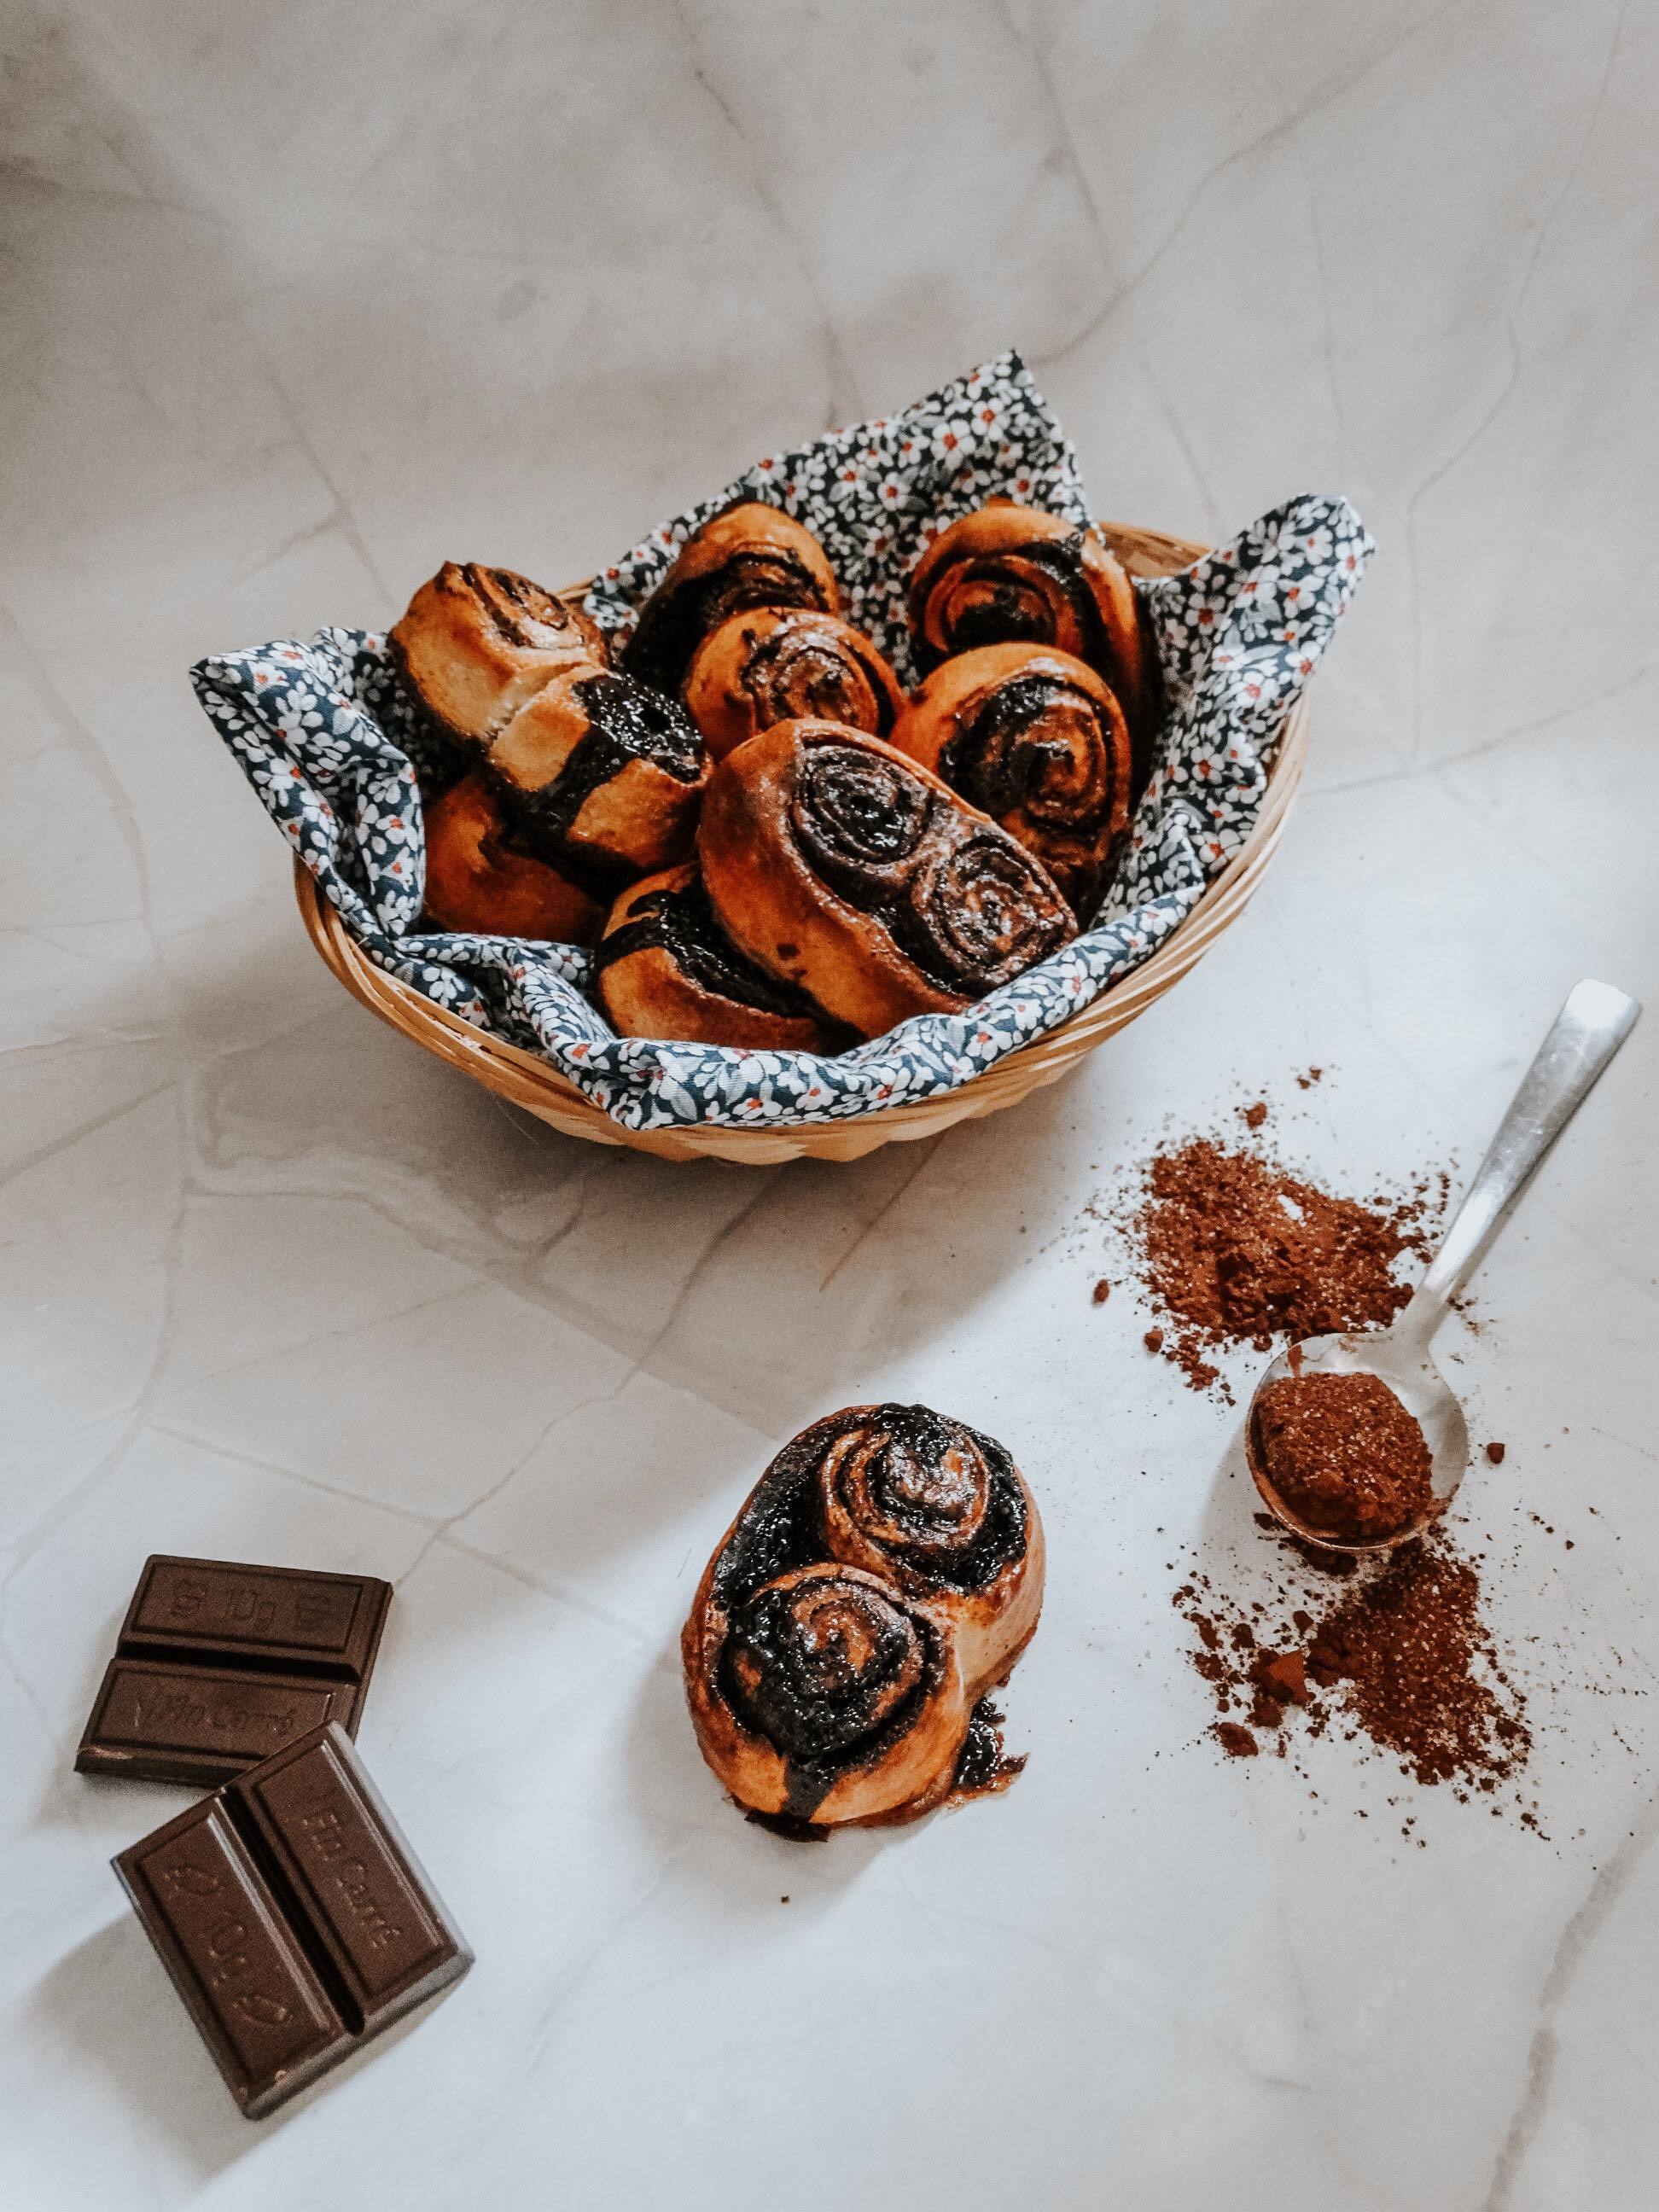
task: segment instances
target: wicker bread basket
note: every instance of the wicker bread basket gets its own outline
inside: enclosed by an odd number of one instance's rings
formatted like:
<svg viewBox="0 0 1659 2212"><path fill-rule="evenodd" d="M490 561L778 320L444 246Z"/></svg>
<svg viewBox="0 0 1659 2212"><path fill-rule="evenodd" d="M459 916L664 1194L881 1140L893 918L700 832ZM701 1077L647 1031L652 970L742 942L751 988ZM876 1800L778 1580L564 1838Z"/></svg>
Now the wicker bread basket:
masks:
<svg viewBox="0 0 1659 2212"><path fill-rule="evenodd" d="M818 1125L751 1129L710 1125L635 1132L619 1125L538 1056L483 1033L376 967L356 944L307 868L295 863L295 895L308 935L324 960L350 992L382 1019L453 1066L566 1134L679 1161L707 1157L767 1166L804 1157L840 1161L854 1160L889 1142L930 1137L957 1121L997 1112L1058 1078L1090 1050L1140 1014L1194 966L1251 898L1281 837L1303 770L1309 725L1305 694L1286 719L1257 822L1248 840L1176 930L1151 957L1070 1018L953 1090L927 1099ZM1210 549L1155 532L1106 524L1101 531L1134 574L1148 577L1176 573ZM587 587L580 583L562 596L579 600Z"/></svg>

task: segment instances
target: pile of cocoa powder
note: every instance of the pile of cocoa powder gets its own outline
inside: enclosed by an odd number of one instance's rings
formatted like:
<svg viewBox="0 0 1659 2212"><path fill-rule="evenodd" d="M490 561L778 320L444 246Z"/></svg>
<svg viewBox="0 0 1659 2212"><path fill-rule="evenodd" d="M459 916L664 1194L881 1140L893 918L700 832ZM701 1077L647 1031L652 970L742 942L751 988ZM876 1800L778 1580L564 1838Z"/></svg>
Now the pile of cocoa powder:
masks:
<svg viewBox="0 0 1659 2212"><path fill-rule="evenodd" d="M1225 1346L1270 1351L1279 1341L1387 1325L1410 1297L1401 1262L1427 1259L1431 1224L1444 1205L1449 1178L1422 1176L1405 1195L1361 1200L1332 1194L1283 1166L1258 1143L1247 1151L1212 1136L1193 1136L1159 1150L1146 1166L1138 1191L1116 1209L1115 1219L1162 1326L1146 1331L1146 1346L1179 1365L1193 1389L1213 1388L1231 1400L1231 1392L1211 1354ZM1254 1139L1268 1116L1265 1101L1239 1110Z"/></svg>

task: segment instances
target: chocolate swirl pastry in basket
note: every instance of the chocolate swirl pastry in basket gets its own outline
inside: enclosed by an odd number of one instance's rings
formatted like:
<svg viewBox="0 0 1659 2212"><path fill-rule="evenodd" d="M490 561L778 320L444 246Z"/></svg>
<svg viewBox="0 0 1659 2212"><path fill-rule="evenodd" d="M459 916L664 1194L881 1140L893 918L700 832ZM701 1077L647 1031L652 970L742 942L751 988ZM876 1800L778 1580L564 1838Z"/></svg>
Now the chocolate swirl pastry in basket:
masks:
<svg viewBox="0 0 1659 2212"><path fill-rule="evenodd" d="M693 532L641 610L636 626L621 656L628 672L667 692L678 694L693 654L704 636L734 612L760 607L801 607L836 614L841 603L836 578L818 540L803 525L765 502L750 501L730 507Z"/></svg>
<svg viewBox="0 0 1659 2212"><path fill-rule="evenodd" d="M781 720L801 718L826 719L886 738L904 705L903 696L890 666L867 636L835 616L808 609L766 607L732 615L703 639L694 655L682 689L684 703L715 761L756 732Z"/></svg>
<svg viewBox="0 0 1659 2212"><path fill-rule="evenodd" d="M720 927L695 863L650 875L623 893L612 909L597 955L597 992L605 1011L620 1034L699 1042L743 1048L837 1052L846 1038L805 1000L745 960Z"/></svg>
<svg viewBox="0 0 1659 2212"><path fill-rule="evenodd" d="M1111 685L1121 703L1134 748L1132 800L1138 798L1150 774L1160 692L1157 650L1127 571L1095 532L1057 516L1004 501L993 501L945 529L925 554L909 581L909 614L915 658L924 676L948 656L993 643L1023 641L1052 646L1088 663Z"/></svg>
<svg viewBox="0 0 1659 2212"><path fill-rule="evenodd" d="M826 721L781 722L748 741L716 766L710 778L698 835L699 856L712 904L727 935L749 958L867 1038L918 1012L960 1011L1073 938L1076 921L1050 875L1024 848L931 773L878 738Z"/></svg>
<svg viewBox="0 0 1659 2212"><path fill-rule="evenodd" d="M605 666L604 643L590 618L512 571L449 562L417 592L389 639L396 661L418 705L460 745L471 770L442 798L426 793L427 912L441 927L591 942L601 916L600 897L628 878L682 859L690 849L708 763L698 735L678 703Z"/></svg>
<svg viewBox="0 0 1659 2212"><path fill-rule="evenodd" d="M996 820L1046 865L1079 917L1086 921L1096 911L1128 831L1131 748L1122 710L1109 686L1086 664L1068 653L1035 645L986 646L948 659L927 679L895 726L891 742Z"/></svg>
<svg viewBox="0 0 1659 2212"><path fill-rule="evenodd" d="M515 572L471 563L446 562L436 576L421 586L388 637L388 646L407 685L427 712L449 735L465 743L486 742L557 671L576 659L603 665L606 654L602 633L589 617Z"/></svg>
<svg viewBox="0 0 1659 2212"><path fill-rule="evenodd" d="M1010 1672L1036 1627L1043 1593L1044 1541L1035 1500L1006 1449L988 1437L923 1407L888 1404L848 1407L805 1429L774 1459L708 1563L681 1638L685 1690L702 1756L735 1799L756 1813L819 1828L914 1818L935 1807L957 1787L977 1702Z"/></svg>

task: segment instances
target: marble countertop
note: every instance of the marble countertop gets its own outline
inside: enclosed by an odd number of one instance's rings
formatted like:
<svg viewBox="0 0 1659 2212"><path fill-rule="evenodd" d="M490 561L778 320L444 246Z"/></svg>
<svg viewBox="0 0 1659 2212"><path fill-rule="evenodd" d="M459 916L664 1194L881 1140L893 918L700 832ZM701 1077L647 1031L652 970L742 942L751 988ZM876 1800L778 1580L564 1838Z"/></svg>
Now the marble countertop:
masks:
<svg viewBox="0 0 1659 2212"><path fill-rule="evenodd" d="M0 774L6 974L0 1214L8 1475L0 1489L0 2181L27 2212L278 2212L349 2206L1156 2206L1159 2212L1634 2212L1659 2166L1659 1867L1651 1791L1659 1501L1653 1421L1658 1014L1650 1013L1487 1265L1453 1371L1506 1462L1471 1476L1464 1539L1504 1553L1492 1621L1532 1681L1540 1837L1332 1740L1308 1764L1220 1758L1170 1594L1185 1562L1237 1583L1258 1563L1230 1411L1146 1357L1135 1296L1090 1302L1111 1254L1090 1206L1158 1141L1266 1097L1285 1151L1338 1189L1468 1170L1565 988L1586 972L1659 997L1659 919L1644 780L1653 775L1659 21L1652 6L1139 4L775 5L226 7L225 0L20 0L0 16ZM1316 689L1310 778L1265 889L1191 977L1064 1084L1006 1115L842 1167L678 1167L560 1139L423 1056L346 999L301 936L283 848L192 703L184 671L198 654L334 621L379 623L447 556L574 576L792 434L895 406L1012 343L1073 433L1102 514L1212 538L1302 489L1346 492L1382 550ZM360 1747L479 1954L471 1978L396 2044L258 2128L238 2118L114 1885L108 1857L188 1800L70 1771L79 1729L140 1560L152 1548L373 1571L398 1588ZM1052 1547L1046 1616L1006 1700L1028 1771L1003 1799L809 1851L744 1826L702 1767L682 1709L675 1637L708 1549L781 1439L822 1411L878 1395L927 1399L1005 1437L1042 1498Z"/></svg>

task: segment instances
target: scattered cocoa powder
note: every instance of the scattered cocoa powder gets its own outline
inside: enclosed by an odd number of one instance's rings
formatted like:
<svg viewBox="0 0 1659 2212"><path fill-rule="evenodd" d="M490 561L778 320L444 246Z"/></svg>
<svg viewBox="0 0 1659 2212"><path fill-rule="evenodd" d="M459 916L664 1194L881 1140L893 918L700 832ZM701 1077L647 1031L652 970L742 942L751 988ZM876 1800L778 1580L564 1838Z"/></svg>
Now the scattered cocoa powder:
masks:
<svg viewBox="0 0 1659 2212"><path fill-rule="evenodd" d="M1305 1073L1297 1076L1297 1080L1299 1088L1304 1091L1321 1080L1324 1071L1321 1066L1310 1066Z"/></svg>
<svg viewBox="0 0 1659 2212"><path fill-rule="evenodd" d="M1246 1124L1253 1130L1260 1128L1267 1118L1268 1109L1265 1101L1259 1100L1240 1109Z"/></svg>
<svg viewBox="0 0 1659 2212"><path fill-rule="evenodd" d="M1143 1340L1146 1350L1155 1354L1163 1349L1165 1342L1165 1332L1159 1328L1153 1328L1146 1331Z"/></svg>
<svg viewBox="0 0 1659 2212"><path fill-rule="evenodd" d="M1097 1305L1103 1304L1110 1295L1111 1285L1109 1279L1103 1278L1097 1282L1093 1290L1091 1302Z"/></svg>
<svg viewBox="0 0 1659 2212"><path fill-rule="evenodd" d="M1502 1464L1505 1457L1506 1447L1503 1442L1494 1441L1487 1443L1485 1449L1487 1460L1493 1465Z"/></svg>
<svg viewBox="0 0 1659 2212"><path fill-rule="evenodd" d="M1269 1350L1276 1336L1303 1337L1388 1324L1410 1295L1395 1272L1401 1255L1426 1255L1427 1182L1411 1198L1367 1204L1329 1194L1266 1158L1200 1136L1154 1156L1145 1172L1140 1198L1124 1225L1139 1257L1145 1287L1170 1326L1146 1340L1182 1369L1191 1387L1202 1389L1218 1380L1219 1370L1205 1354L1223 1345Z"/></svg>
<svg viewBox="0 0 1659 2212"><path fill-rule="evenodd" d="M1444 1544L1428 1540L1393 1554L1382 1571L1351 1590L1316 1628L1308 1652L1308 1668L1321 1686L1341 1686L1346 1706L1375 1742L1395 1753L1419 1782L1436 1783L1457 1778L1485 1785L1504 1778L1525 1761L1531 1742L1523 1697L1509 1682L1481 1618L1480 1585L1474 1565Z"/></svg>
<svg viewBox="0 0 1659 2212"><path fill-rule="evenodd" d="M1344 1561L1343 1588L1311 1604L1284 1604L1296 1591L1279 1590L1282 1625L1273 1625L1271 1607L1259 1599L1244 1607L1218 1592L1204 1573L1193 1573L1171 1600L1199 1638L1192 1660L1215 1697L1214 1732L1231 1757L1249 1756L1243 1738L1259 1751L1261 1730L1282 1731L1296 1711L1313 1738L1323 1737L1338 1723L1394 1758L1419 1783L1450 1782L1460 1796L1490 1795L1523 1769L1532 1744L1523 1692L1508 1674L1484 1620L1477 1565L1438 1529L1376 1562ZM1285 1542L1285 1551L1304 1566L1316 1565L1312 1547Z"/></svg>
<svg viewBox="0 0 1659 2212"><path fill-rule="evenodd" d="M1393 1536L1423 1519L1433 1510L1432 1462L1421 1427L1388 1385L1376 1375L1360 1372L1285 1375L1263 1389L1251 1411L1251 1447L1259 1470L1297 1521L1321 1535L1361 1542Z"/></svg>

